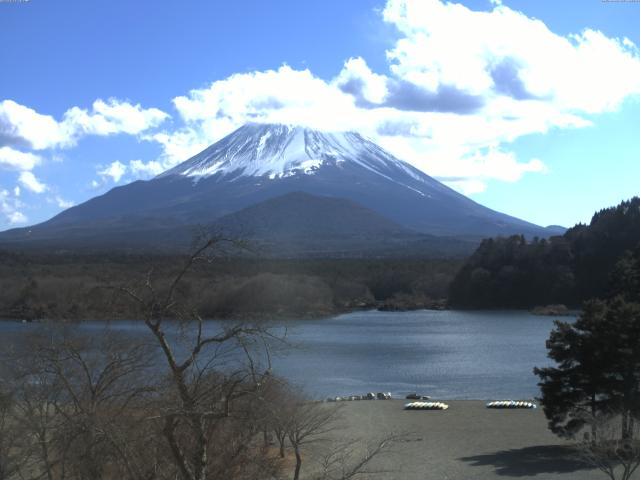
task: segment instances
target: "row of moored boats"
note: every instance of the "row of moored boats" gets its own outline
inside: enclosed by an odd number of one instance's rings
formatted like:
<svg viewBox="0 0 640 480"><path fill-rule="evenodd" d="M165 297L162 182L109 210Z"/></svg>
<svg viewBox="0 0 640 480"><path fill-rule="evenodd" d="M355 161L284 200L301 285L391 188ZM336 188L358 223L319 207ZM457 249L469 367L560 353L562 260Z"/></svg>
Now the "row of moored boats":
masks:
<svg viewBox="0 0 640 480"><path fill-rule="evenodd" d="M533 409L537 408L536 404L532 402L526 401L500 400L502 401L493 401L486 404L486 408L499 409ZM417 401L415 402L408 403L403 407L407 410L446 410L450 407L446 403L440 402L431 402Z"/></svg>
<svg viewBox="0 0 640 480"><path fill-rule="evenodd" d="M406 396L407 399L418 400L405 404L404 407L407 410L447 410L450 406L443 402L431 401L429 396L413 393ZM330 402L353 401L364 400L388 400L392 399L391 393L387 392L380 392L376 393L370 392L363 395L356 395L329 397L326 401ZM486 408L495 409L533 409L538 408L536 404L530 401L499 400L486 403Z"/></svg>

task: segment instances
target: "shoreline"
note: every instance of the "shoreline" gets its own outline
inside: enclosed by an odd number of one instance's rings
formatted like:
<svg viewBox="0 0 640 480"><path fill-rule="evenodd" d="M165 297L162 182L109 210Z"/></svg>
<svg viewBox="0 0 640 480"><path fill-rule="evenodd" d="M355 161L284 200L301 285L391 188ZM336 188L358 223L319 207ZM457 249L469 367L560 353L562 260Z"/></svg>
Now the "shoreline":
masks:
<svg viewBox="0 0 640 480"><path fill-rule="evenodd" d="M382 306L368 306L349 309L341 309L330 312L306 312L302 314L286 313L275 313L271 314L235 316L233 315L216 318L203 318L205 322L211 321L232 322L264 322L281 321L285 322L294 321L319 320L333 318L345 314L365 312L376 312L392 314L399 314L409 312L426 311L430 312L453 311L465 312L500 313L510 312L521 313L527 313L537 317L553 317L566 318L580 315L580 310L571 310L564 314L546 314L534 313L532 309L522 308L498 308L482 309L453 307L417 308L393 309L382 308ZM43 324L50 323L71 324L96 321L100 322L143 321L140 319L120 318L18 318L0 313L0 322L29 323L39 323ZM178 321L178 319L165 319L169 321Z"/></svg>

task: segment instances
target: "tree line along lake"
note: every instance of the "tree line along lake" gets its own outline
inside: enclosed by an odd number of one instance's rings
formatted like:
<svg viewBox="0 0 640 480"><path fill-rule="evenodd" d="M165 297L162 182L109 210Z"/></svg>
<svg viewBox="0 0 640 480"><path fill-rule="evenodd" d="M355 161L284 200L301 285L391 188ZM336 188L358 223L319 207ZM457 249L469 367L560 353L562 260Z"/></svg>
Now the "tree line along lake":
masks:
<svg viewBox="0 0 640 480"><path fill-rule="evenodd" d="M328 318L308 320L292 320L273 324L273 331L278 335L286 334L286 345L277 345L273 350L272 363L274 373L284 377L313 397L320 398L385 391L401 397L412 391L443 399L530 399L539 395L537 380L532 371L535 366L548 366L550 362L546 355L545 343L553 326L554 317L537 316L523 311L494 311L418 310L406 312L361 311ZM90 321L71 325L71 330L99 336L106 328L132 339L143 340L150 334L141 321ZM4 352L19 345L25 333L44 328L41 323L0 322L0 349ZM217 321L207 321L205 329L214 332L222 324Z"/></svg>

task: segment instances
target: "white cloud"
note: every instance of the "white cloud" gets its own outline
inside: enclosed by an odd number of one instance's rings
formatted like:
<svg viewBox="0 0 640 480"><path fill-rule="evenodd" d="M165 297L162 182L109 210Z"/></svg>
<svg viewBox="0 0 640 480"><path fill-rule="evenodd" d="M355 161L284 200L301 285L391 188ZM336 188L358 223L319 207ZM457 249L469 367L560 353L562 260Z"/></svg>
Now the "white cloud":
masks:
<svg viewBox="0 0 640 480"><path fill-rule="evenodd" d="M37 155L27 152L22 152L9 147L5 146L0 148L0 168L4 167L15 170L31 170L41 162L41 158Z"/></svg>
<svg viewBox="0 0 640 480"><path fill-rule="evenodd" d="M140 178L145 179L153 177L163 172L166 168L160 161L151 161L147 162L137 159L125 164L119 161L114 161L105 168L98 171L98 174L102 177L104 181L92 180L91 187L95 189L104 185L107 178L111 179L115 183L119 183L122 178L128 174L133 178Z"/></svg>
<svg viewBox="0 0 640 480"><path fill-rule="evenodd" d="M14 189L14 196L19 197L21 193L21 190L19 186L16 186Z"/></svg>
<svg viewBox="0 0 640 480"><path fill-rule="evenodd" d="M235 124L228 121L229 125L219 125L224 121L220 119L210 120L204 120L197 122L190 122L189 126L173 132L162 132L142 137L146 140L157 142L162 146L163 153L158 162L162 165L163 169L168 169L198 153L223 136L229 133L242 123ZM215 122L215 126L211 124Z"/></svg>
<svg viewBox="0 0 640 480"><path fill-rule="evenodd" d="M119 161L113 161L109 166L102 170L98 171L98 175L99 174L104 177L110 177L114 183L118 183L127 171L127 167Z"/></svg>
<svg viewBox="0 0 640 480"><path fill-rule="evenodd" d="M527 163L518 162L514 153L493 149L486 152L477 152L472 156L461 159L460 173L465 176L478 179L494 179L505 182L515 182L521 179L525 173L547 173L548 169L540 159L530 159Z"/></svg>
<svg viewBox="0 0 640 480"><path fill-rule="evenodd" d="M54 146L70 146L71 142L72 132L67 130L68 126L58 123L52 116L43 115L28 107L19 104L11 100L5 100L0 103L0 134L4 141L13 144L28 146L37 150L48 148Z"/></svg>
<svg viewBox="0 0 640 480"><path fill-rule="evenodd" d="M607 37L602 33L588 28L579 33L566 36L555 34L542 22L496 2L491 12L475 11L457 3L444 3L439 0L389 0L383 12L384 19L395 26L404 35L388 53L392 72L399 77L431 90L445 85L454 86L466 92L490 96L494 93L542 99L563 109L579 112L596 113L616 109L627 96L640 93L640 59L633 42Z"/></svg>
<svg viewBox="0 0 640 480"><path fill-rule="evenodd" d="M133 105L110 98L108 102L98 99L93 104L91 112L77 107L70 108L64 115L63 124L71 125L75 135L106 135L120 133L125 133L134 135L160 125L169 115L156 108L143 109L139 104Z"/></svg>
<svg viewBox="0 0 640 480"><path fill-rule="evenodd" d="M18 211L13 211L6 214L9 222L9 224L13 225L27 223L28 219L24 214Z"/></svg>
<svg viewBox="0 0 640 480"><path fill-rule="evenodd" d="M155 176L163 172L165 169L161 163L157 161L150 161L146 163L140 160L134 160L129 162L128 168L133 175L137 177L148 177Z"/></svg>
<svg viewBox="0 0 640 480"><path fill-rule="evenodd" d="M28 222L28 218L19 210L23 205L17 198L11 198L9 191L2 189L4 190L0 190L0 213L4 217L6 222L10 225L15 225Z"/></svg>
<svg viewBox="0 0 640 480"><path fill-rule="evenodd" d="M213 82L208 88L193 90L186 96L177 97L173 101L176 108L189 127L196 125L200 129L198 137L214 138L223 136L248 121L300 124L320 129L344 129L351 128L361 120L365 113L355 107L354 97L343 92L334 85L315 76L308 70L295 70L284 64L279 69L233 75L223 80Z"/></svg>
<svg viewBox="0 0 640 480"><path fill-rule="evenodd" d="M18 181L26 188L31 191L35 193L41 193L45 192L48 188L45 184L40 181L31 171L25 171L20 174Z"/></svg>
<svg viewBox="0 0 640 480"><path fill-rule="evenodd" d="M67 201L60 197L61 196L56 196L54 200L58 207L65 209L72 207L76 204L75 203L71 201Z"/></svg>
<svg viewBox="0 0 640 480"><path fill-rule="evenodd" d="M193 90L186 96L181 96L174 99L174 104L183 119L188 122L220 120L213 126L219 131L223 126L229 131L239 123L243 123L252 118L257 121L264 121L313 124L318 128L335 128L336 115L331 112L348 110L353 104L352 99L313 75L309 70L295 70L285 64L277 70L271 70L233 75L224 80L213 82L208 88ZM204 124L205 129L212 128Z"/></svg>
<svg viewBox="0 0 640 480"><path fill-rule="evenodd" d="M74 146L79 138L85 135L107 135L121 133L135 135L159 125L170 116L156 108L143 109L139 104L134 105L115 99L103 100L97 99L90 110L75 106L65 112L61 121L55 120L52 116L41 114L30 108L19 104L12 100L4 100L0 102L0 141L6 145L16 145L39 150L54 148L65 148Z"/></svg>
<svg viewBox="0 0 640 480"><path fill-rule="evenodd" d="M515 182L519 180L527 173L535 173L544 174L548 172L548 168L540 159L534 158L525 162L519 161L514 152L497 147L484 147L472 148L463 144L456 143L455 139L449 143L433 144L422 138L386 137L381 139L381 146L396 153L399 158L403 158L427 173L448 185L467 194L483 192L486 188L486 181L495 180L506 182Z"/></svg>
<svg viewBox="0 0 640 480"><path fill-rule="evenodd" d="M454 179L452 180L448 180L443 183L447 184L450 187L460 192L465 195L470 195L484 192L487 188L486 182L481 180L475 179Z"/></svg>
<svg viewBox="0 0 640 480"><path fill-rule="evenodd" d="M362 57L350 58L344 65L343 69L334 81L343 91L362 95L363 99L369 102L376 104L382 103L388 94L387 79L384 75L373 73Z"/></svg>

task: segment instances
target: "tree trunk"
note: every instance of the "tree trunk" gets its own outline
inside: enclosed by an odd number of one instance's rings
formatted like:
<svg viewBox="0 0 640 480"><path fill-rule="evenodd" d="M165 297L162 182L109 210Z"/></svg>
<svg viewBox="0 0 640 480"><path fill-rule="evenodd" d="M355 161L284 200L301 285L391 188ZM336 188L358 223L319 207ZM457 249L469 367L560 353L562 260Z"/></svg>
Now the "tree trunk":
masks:
<svg viewBox="0 0 640 480"><path fill-rule="evenodd" d="M591 400L591 412L592 416L591 421L591 442L594 446L597 441L597 433L596 418L597 414L596 403L596 396L593 392Z"/></svg>
<svg viewBox="0 0 640 480"><path fill-rule="evenodd" d="M96 418L95 407L93 404L90 411L88 425L84 428L87 428L88 432L86 459L87 464L85 464L89 478L102 478L102 467L97 450L96 427L97 422Z"/></svg>
<svg viewBox="0 0 640 480"><path fill-rule="evenodd" d="M48 480L54 480L53 474L53 470L50 459L49 451L46 438L47 434L46 430L40 433L40 440L39 440L41 451L42 458L46 474Z"/></svg>
<svg viewBox="0 0 640 480"><path fill-rule="evenodd" d="M165 424L163 430L163 434L169 445L174 459L180 470L183 480L189 480L193 479L193 475L191 473L184 454L181 449L176 438L175 432L176 426L174 419L170 417L165 417Z"/></svg>
<svg viewBox="0 0 640 480"><path fill-rule="evenodd" d="M193 420L196 426L196 439L197 439L195 463L197 467L194 476L194 480L206 480L206 475L208 460L207 452L208 444L208 440L206 434L206 429L205 420L201 415L196 414Z"/></svg>
<svg viewBox="0 0 640 480"><path fill-rule="evenodd" d="M294 479L292 480L299 480L299 476L301 468L302 460L301 456L300 451L297 445L296 444L295 449L296 463L294 475Z"/></svg>
<svg viewBox="0 0 640 480"><path fill-rule="evenodd" d="M622 413L621 417L622 427L622 439L624 440L628 440L630 439L629 424L629 414L627 410L625 409Z"/></svg>
<svg viewBox="0 0 640 480"><path fill-rule="evenodd" d="M286 436L286 432L275 429L274 432L279 444L279 454L281 458L285 458L285 448Z"/></svg>

